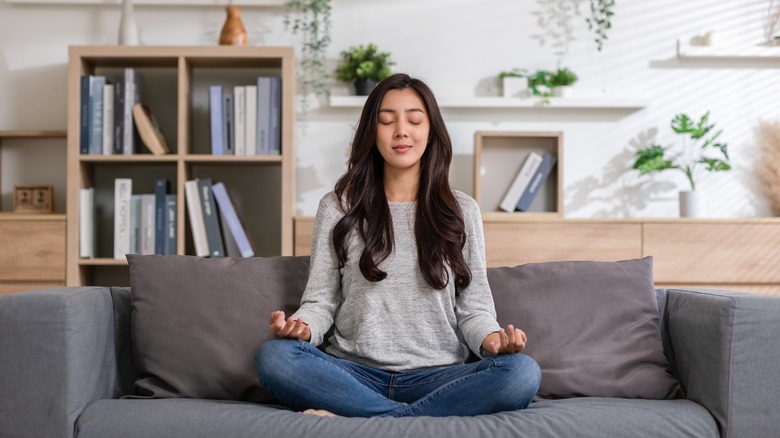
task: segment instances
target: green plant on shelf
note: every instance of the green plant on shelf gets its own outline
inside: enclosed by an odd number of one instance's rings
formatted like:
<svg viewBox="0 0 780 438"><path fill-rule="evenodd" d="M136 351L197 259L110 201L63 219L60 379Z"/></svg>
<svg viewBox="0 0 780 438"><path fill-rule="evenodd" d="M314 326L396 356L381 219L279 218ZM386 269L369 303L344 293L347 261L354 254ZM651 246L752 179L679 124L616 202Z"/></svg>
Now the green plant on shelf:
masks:
<svg viewBox="0 0 780 438"><path fill-rule="evenodd" d="M336 79L348 83L357 83L361 81L369 82L368 91L377 83L388 77L392 74L390 67L395 64L389 52L385 52L379 51L378 47L372 43L365 45L355 46L341 52L341 60L335 71L335 75Z"/></svg>
<svg viewBox="0 0 780 438"><path fill-rule="evenodd" d="M326 67L326 51L331 42L331 0L287 0L284 21L285 27L294 35L300 34L302 38L300 65L300 93L304 98L302 102L302 113L306 113L307 106L305 97L313 93L318 96L327 96L329 92L327 84L328 74Z"/></svg>

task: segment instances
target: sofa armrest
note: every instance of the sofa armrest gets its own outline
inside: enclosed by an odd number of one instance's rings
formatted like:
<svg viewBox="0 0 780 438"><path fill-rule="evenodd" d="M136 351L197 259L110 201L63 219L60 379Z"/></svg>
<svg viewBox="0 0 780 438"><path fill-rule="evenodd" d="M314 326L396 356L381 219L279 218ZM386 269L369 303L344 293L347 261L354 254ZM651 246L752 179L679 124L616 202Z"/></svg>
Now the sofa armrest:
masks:
<svg viewBox="0 0 780 438"><path fill-rule="evenodd" d="M726 291L683 289L668 289L666 320L675 359L675 368L689 399L701 404L715 417L723 437L747 437L774 436L780 428L780 420L776 414L777 394L780 394L780 349L780 298Z"/></svg>
<svg viewBox="0 0 780 438"><path fill-rule="evenodd" d="M109 289L98 287L68 287L0 296L0 395L0 436L27 437L73 437L75 421L86 406L94 400L113 397L116 368L114 346L112 301Z"/></svg>

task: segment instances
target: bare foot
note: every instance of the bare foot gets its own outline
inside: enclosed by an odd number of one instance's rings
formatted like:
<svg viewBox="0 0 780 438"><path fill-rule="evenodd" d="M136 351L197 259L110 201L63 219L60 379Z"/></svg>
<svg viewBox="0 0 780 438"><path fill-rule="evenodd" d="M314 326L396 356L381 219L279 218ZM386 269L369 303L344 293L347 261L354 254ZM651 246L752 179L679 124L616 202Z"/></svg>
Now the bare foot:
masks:
<svg viewBox="0 0 780 438"><path fill-rule="evenodd" d="M302 414L307 415L313 415L323 417L336 417L337 415L333 413L326 410L316 409L308 409L304 411L303 410Z"/></svg>

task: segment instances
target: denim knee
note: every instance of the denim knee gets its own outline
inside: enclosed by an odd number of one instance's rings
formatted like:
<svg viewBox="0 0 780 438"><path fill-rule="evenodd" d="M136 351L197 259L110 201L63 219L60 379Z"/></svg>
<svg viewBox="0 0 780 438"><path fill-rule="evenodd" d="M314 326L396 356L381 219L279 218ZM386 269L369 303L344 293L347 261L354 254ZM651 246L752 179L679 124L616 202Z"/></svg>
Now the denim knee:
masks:
<svg viewBox="0 0 780 438"><path fill-rule="evenodd" d="M299 348L300 341L285 339L272 339L261 345L257 350L255 356L255 365L258 375L263 376L268 376L286 368L289 365L291 356L294 354L296 348Z"/></svg>
<svg viewBox="0 0 780 438"><path fill-rule="evenodd" d="M499 364L499 368L504 369L507 373L506 385L516 397L520 409L528 406L535 396L539 388L542 377L541 370L537 362L529 356L521 353L511 354L500 355L495 358Z"/></svg>

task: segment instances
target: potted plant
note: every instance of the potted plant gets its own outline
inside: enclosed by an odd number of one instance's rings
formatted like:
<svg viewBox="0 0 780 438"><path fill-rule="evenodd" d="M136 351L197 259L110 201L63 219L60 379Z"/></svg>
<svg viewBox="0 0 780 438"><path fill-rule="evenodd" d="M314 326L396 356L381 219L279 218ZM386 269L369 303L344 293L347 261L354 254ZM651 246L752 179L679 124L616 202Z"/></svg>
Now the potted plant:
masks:
<svg viewBox="0 0 780 438"><path fill-rule="evenodd" d="M502 91L503 97L528 97L528 73L526 69L513 68L512 70L499 72L498 77L502 83Z"/></svg>
<svg viewBox="0 0 780 438"><path fill-rule="evenodd" d="M572 85L577 82L578 78L574 72L567 68L559 68L550 75L550 85L552 86L553 94L558 97L571 97L573 88Z"/></svg>
<svg viewBox="0 0 780 438"><path fill-rule="evenodd" d="M375 44L370 43L366 46L362 45L350 48L341 53L341 61L335 72L336 79L345 82L355 84L356 95L368 95L377 83L390 76L392 72L389 67L396 63L390 59L390 53L386 52L380 52Z"/></svg>
<svg viewBox="0 0 780 438"><path fill-rule="evenodd" d="M682 137L682 152L672 153L670 147L666 147L656 144L651 145L639 150L636 154L637 158L632 168L640 171L640 176L652 173L661 172L668 169L674 169L684 173L690 185L690 191L680 191L680 216L701 216L703 212L702 207L702 198L696 194L696 177L702 171L727 171L731 169L726 143L719 143L717 138L721 135L722 130L712 133L716 123L709 123L709 110L696 122L685 114L678 114L671 120L671 127L674 132Z"/></svg>

